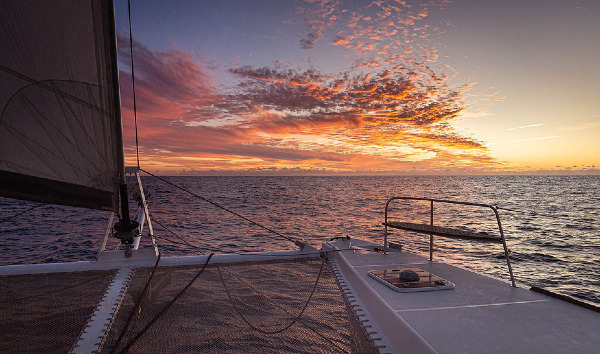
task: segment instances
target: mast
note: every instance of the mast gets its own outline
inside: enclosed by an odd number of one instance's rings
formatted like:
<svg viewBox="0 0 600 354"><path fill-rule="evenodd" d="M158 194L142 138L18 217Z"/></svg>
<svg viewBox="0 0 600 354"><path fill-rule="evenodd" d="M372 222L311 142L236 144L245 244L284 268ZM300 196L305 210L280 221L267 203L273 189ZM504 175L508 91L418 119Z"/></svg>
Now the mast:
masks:
<svg viewBox="0 0 600 354"><path fill-rule="evenodd" d="M119 221L114 226L116 238L120 239L125 249L126 255L131 255L130 251L133 239L139 232L139 226L138 222L130 219L129 202L127 186L125 176L125 165L124 156L120 90L119 83L119 75L117 45L114 5L112 0L105 0L106 18L110 41L110 62L111 60L113 94L112 101L114 107L116 138L119 175L119 184L120 204L121 212Z"/></svg>

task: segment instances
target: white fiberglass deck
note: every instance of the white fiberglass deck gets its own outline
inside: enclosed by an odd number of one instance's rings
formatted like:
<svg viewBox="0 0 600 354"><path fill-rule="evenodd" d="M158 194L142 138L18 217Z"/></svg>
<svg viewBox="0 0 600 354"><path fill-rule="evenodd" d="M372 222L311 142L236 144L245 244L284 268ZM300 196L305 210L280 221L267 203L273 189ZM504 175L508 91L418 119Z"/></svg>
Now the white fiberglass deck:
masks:
<svg viewBox="0 0 600 354"><path fill-rule="evenodd" d="M441 262L430 262L424 257L411 253L392 250L387 254L357 250L330 252L330 258L336 261L338 280L346 290L346 297L356 302L355 310L372 328L372 337L382 338L374 342L386 346L381 352L489 353L493 352L514 353L600 353L600 314L578 306L519 287L513 288L508 283ZM370 270L393 269L399 268L420 268L448 280L456 285L455 289L426 292L398 293L367 275ZM324 250L340 250L361 247L373 249L373 245L360 240L353 239L331 242L325 245Z"/></svg>

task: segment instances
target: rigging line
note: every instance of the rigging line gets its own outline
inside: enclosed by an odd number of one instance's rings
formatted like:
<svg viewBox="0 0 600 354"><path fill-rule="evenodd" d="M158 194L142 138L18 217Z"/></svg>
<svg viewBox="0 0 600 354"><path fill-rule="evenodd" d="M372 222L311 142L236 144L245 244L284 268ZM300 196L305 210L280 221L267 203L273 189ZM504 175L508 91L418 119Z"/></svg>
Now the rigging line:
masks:
<svg viewBox="0 0 600 354"><path fill-rule="evenodd" d="M161 227L183 242L183 243L175 241L166 237L161 237L154 235L157 239L163 239L174 244L182 245L186 245L191 247L197 250L204 251L211 250L208 248L203 248L192 244L186 241L179 235L167 227L157 220L156 216L152 217L152 221L157 223ZM246 253L245 256L270 257L294 257L306 255L312 255L315 253L302 253L287 255L274 254L272 255L257 253ZM347 250L359 250L367 252L373 252L378 253L378 251L363 249L345 248L335 250L321 251L321 254L323 254L335 252L339 252ZM218 250L223 254L239 254L239 252L232 251L228 251Z"/></svg>
<svg viewBox="0 0 600 354"><path fill-rule="evenodd" d="M185 243L174 240L167 237L158 236L154 235L155 239L161 242L161 246L165 246L167 247L170 245L162 244L162 241L168 242L171 246L187 246Z"/></svg>
<svg viewBox="0 0 600 354"><path fill-rule="evenodd" d="M190 194L214 206L232 214L239 217L248 222L252 224L270 232L287 240L291 242L297 243L299 241L292 238L284 235L250 219L217 203L212 201L193 192L177 185L153 174L141 168L140 170L159 180L176 188L180 190Z"/></svg>
<svg viewBox="0 0 600 354"><path fill-rule="evenodd" d="M276 334L281 333L293 326L297 322L299 321L311 300L319 283L319 279L321 279L321 274L323 274L323 265L325 265L326 258L323 258L323 262L321 264L321 269L319 269L319 275L317 275L317 279L304 306L298 315L288 325L283 328L279 329L275 331L266 331L255 326L247 320L234 303L233 299L221 272L221 267L217 266L217 270L219 271L219 276L224 287L230 302L234 309L237 313L247 325L254 330L260 333L265 334Z"/></svg>
<svg viewBox="0 0 600 354"><path fill-rule="evenodd" d="M152 220L154 222L181 241L182 242L178 242L173 240L166 237L160 237L153 235L158 238L163 239L174 244L181 245L186 245L197 250L202 251L210 251L211 249L206 247L202 247L196 246L192 244L187 241L163 224L157 220L155 215ZM227 254L240 254L237 252L231 251L227 251L219 250L220 253ZM266 256L281 257L281 255L263 255L257 254L257 256L266 257ZM295 256L302 255L304 254L292 255ZM250 255L255 255L253 254L247 254ZM306 254L309 255L310 253Z"/></svg>
<svg viewBox="0 0 600 354"><path fill-rule="evenodd" d="M158 239L167 241L172 243L176 245L186 245L200 251L211 251L211 248L203 248L192 244L186 241L179 235L173 231L157 220L156 215L151 220L177 238L183 242L178 242L169 238L161 236L151 235ZM300 253L287 255L275 254L264 254L260 253L245 253L244 256L269 257L275 257L279 258L283 257L287 257L310 256L315 254L311 252L307 253ZM349 250L360 250L366 252L371 252L378 253L378 251L363 249L345 248L334 250L322 251L319 253L324 254ZM225 254L238 254L240 252L219 250L220 253ZM98 242L99 241L95 241L94 244Z"/></svg>
<svg viewBox="0 0 600 354"><path fill-rule="evenodd" d="M141 306L142 300L146 294L149 288L151 282L154 277L157 268L161 257L160 252L150 275L140 296L137 300L135 306L133 310L130 314L124 327L120 333L110 353L113 354L118 346L121 342L133 319L138 312Z"/></svg>
<svg viewBox="0 0 600 354"><path fill-rule="evenodd" d="M36 86L67 98L80 104L86 107L96 111L106 116L111 115L102 108L66 92L58 89L47 83L58 82L79 83L100 88L102 87L98 84L75 80L57 79L53 79L35 80L13 70L1 64L0 65L0 70L13 75L25 81L29 81L29 84L23 86L14 92L6 102L8 102L3 106L0 117L2 117L7 108L10 101L24 90L31 86Z"/></svg>
<svg viewBox="0 0 600 354"><path fill-rule="evenodd" d="M177 238L185 244L195 249L200 250L206 250L202 248L194 245L193 245L185 240L177 234L167 227L157 220L155 216L153 216L152 221L154 222L171 234Z"/></svg>
<svg viewBox="0 0 600 354"><path fill-rule="evenodd" d="M0 222L6 222L11 220L17 217L35 209L41 206L46 205L45 203L41 203L32 207L20 212L13 215L4 219L0 220Z"/></svg>
<svg viewBox="0 0 600 354"><path fill-rule="evenodd" d="M158 225L182 241L183 242L178 242L174 240L167 237L153 235L160 240L164 240L173 244L178 245L189 246L197 250L202 251L210 251L215 250L207 247L204 248L191 244L183 239L178 235L164 226L157 222ZM263 254L260 252L256 253L244 253L243 256L269 257L275 257L279 258L288 257L311 256L315 254L310 252L308 253L300 253L284 255L278 254ZM235 251L230 251L218 250L222 254L241 254ZM336 252L349 249L342 249L340 250L331 250L326 252ZM153 217L152 222L156 221L156 217Z"/></svg>
<svg viewBox="0 0 600 354"><path fill-rule="evenodd" d="M136 343L139 339L159 318L180 298L197 279L203 272L209 263L214 253L210 253L206 261L200 271L196 275L176 296L156 314L148 324L119 352L121 353L125 353L129 350L132 345Z"/></svg>
<svg viewBox="0 0 600 354"><path fill-rule="evenodd" d="M311 300L314 294L319 281L322 274L324 266L326 259L324 258L322 262L320 270L310 295L299 315L297 316L285 327L275 331L267 331L259 328L250 323L241 313L235 304L228 288L227 287L220 268L221 267L217 266L218 271L223 285L226 291L228 297L232 306L237 313L247 325L254 330L260 333L269 335L282 333L298 322L303 315Z"/></svg>
<svg viewBox="0 0 600 354"><path fill-rule="evenodd" d="M63 287L58 288L47 292L20 298L17 301L29 300L50 295L54 295L58 293L84 285L89 283L101 281L104 275L98 275L100 276L91 277L83 281Z"/></svg>
<svg viewBox="0 0 600 354"><path fill-rule="evenodd" d="M104 239L100 238L98 239L91 244L90 247L94 246L101 241L104 241L102 240ZM109 234L112 235L112 232Z"/></svg>
<svg viewBox="0 0 600 354"><path fill-rule="evenodd" d="M70 215L65 216L57 219L51 220L46 221L48 222L54 222L63 221L70 218L77 216L80 216L85 213L89 211L89 209L84 209L80 211L78 211Z"/></svg>
<svg viewBox="0 0 600 354"><path fill-rule="evenodd" d="M210 251L210 248L203 248L192 244L186 241L180 236L156 220L156 217L153 217L152 221L157 223L161 227L170 233L177 238L183 242L178 242L173 240L166 237L161 237L154 235L157 239L165 240L172 243L178 245L186 245L200 251ZM266 255L258 253L252 254L254 253L247 253L244 255L248 256L271 257L286 257L283 255ZM220 253L225 254L239 254L239 252L231 251L227 251L219 250ZM311 255L314 253L301 253L299 254L288 255L291 257L295 257L305 255Z"/></svg>
<svg viewBox="0 0 600 354"><path fill-rule="evenodd" d="M137 120L136 97L135 82L134 67L133 48L132 31L130 3L130 0L128 0L128 8L129 30L130 49L131 69L132 82L133 102L134 120L135 130L136 152L137 165L138 169L140 168L139 157L139 150L138 131Z"/></svg>
<svg viewBox="0 0 600 354"><path fill-rule="evenodd" d="M230 275L247 286L251 289L265 298L270 302L283 311L292 317L295 317L291 313L275 301L263 294L249 283L243 279L240 278L231 272L225 269ZM347 351L340 347L334 342L329 338L320 333L314 328L309 325L305 322L299 319L299 322L316 334L334 346L342 352L347 353Z"/></svg>

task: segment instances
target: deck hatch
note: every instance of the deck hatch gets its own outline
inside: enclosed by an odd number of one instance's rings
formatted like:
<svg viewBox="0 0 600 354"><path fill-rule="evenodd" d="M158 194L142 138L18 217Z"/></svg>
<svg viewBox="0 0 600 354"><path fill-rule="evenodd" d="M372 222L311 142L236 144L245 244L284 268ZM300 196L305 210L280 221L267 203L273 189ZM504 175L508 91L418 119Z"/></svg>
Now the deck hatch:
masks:
<svg viewBox="0 0 600 354"><path fill-rule="evenodd" d="M455 286L453 283L426 271L418 268L404 268L400 269L370 270L368 275L394 290L400 292L417 292L441 290L453 289ZM410 279L411 273L414 277L415 272L418 278Z"/></svg>

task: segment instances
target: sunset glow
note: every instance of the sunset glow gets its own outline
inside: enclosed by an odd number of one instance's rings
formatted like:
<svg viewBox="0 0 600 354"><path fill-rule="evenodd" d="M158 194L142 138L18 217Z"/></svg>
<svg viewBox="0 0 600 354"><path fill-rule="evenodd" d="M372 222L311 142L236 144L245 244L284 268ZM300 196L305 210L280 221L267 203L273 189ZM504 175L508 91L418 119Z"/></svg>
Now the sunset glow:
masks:
<svg viewBox="0 0 600 354"><path fill-rule="evenodd" d="M555 173L569 171L598 174L600 163L600 69L596 62L600 55L600 6L597 2L529 1L523 2L465 1L357 1L308 0L304 1L221 1L193 3L132 1L132 17L140 162L144 169L167 174L342 173ZM128 163L135 164L135 141L126 1L117 1L123 118Z"/></svg>

